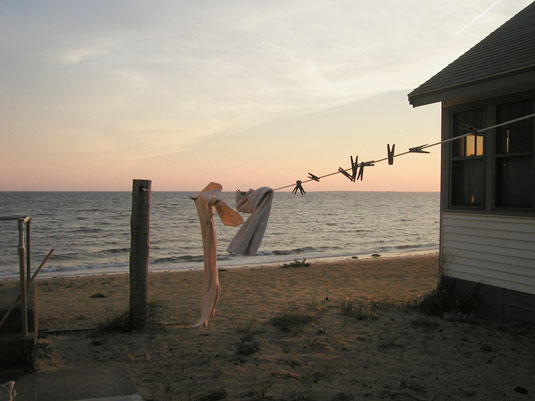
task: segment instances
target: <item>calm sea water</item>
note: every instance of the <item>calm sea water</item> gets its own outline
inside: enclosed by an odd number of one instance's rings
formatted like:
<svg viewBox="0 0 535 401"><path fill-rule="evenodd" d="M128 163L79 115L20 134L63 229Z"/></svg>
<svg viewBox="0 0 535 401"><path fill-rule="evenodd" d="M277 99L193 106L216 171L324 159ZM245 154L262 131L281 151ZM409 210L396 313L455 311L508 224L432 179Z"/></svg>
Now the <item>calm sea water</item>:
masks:
<svg viewBox="0 0 535 401"><path fill-rule="evenodd" d="M385 255L438 251L439 230L439 193L356 192L324 192L308 193L304 196L276 192L269 222L258 256L250 257L231 255L226 252L226 247L238 228L226 227L215 217L218 239L218 266L232 266L290 261L294 259L354 256L369 256L374 253ZM55 252L43 271L42 276L69 274L95 274L128 271L130 236L131 192L0 192L0 216L13 215L32 215L32 264L35 269L50 249L54 248ZM152 192L150 270L166 270L200 268L203 262L200 227L194 204L189 196L197 193L179 192ZM0 277L16 276L18 269L17 245L18 241L17 223L13 221L0 221ZM233 206L234 193L223 193L221 197Z"/></svg>

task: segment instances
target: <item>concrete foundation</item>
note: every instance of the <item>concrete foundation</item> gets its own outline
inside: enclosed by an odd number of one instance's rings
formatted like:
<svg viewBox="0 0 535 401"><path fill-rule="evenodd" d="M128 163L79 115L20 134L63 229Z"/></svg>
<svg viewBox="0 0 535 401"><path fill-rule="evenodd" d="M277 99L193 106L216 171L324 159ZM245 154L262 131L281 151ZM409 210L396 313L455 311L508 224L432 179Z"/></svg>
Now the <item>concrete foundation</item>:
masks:
<svg viewBox="0 0 535 401"><path fill-rule="evenodd" d="M23 337L19 334L4 334L0 336L0 355L2 356L0 359L0 370L8 370L22 368L33 368L34 365L36 348L35 336L31 332L31 335L27 337Z"/></svg>
<svg viewBox="0 0 535 401"><path fill-rule="evenodd" d="M460 279L447 277L448 282L451 282L451 291L460 299L473 303L475 314L488 319L499 321L520 321L530 323L535 323L535 295L515 291Z"/></svg>
<svg viewBox="0 0 535 401"><path fill-rule="evenodd" d="M38 334L38 309L37 288L33 286L28 289L28 325L29 335L23 337L21 327L21 315L20 306L17 306L10 314L6 321L0 329L0 370L7 370L21 368L33 368ZM16 287L0 288L0 318L1 320L6 312L17 298L20 290Z"/></svg>

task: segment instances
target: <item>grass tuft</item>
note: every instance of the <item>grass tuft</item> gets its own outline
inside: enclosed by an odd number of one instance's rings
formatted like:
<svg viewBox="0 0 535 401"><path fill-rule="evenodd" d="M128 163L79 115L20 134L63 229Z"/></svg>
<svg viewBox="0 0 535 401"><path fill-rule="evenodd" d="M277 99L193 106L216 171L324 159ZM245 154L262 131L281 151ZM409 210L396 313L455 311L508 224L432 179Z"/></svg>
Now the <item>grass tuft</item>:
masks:
<svg viewBox="0 0 535 401"><path fill-rule="evenodd" d="M276 327L282 331L289 331L293 328L300 327L309 323L314 319L311 315L302 313L297 313L286 311L284 311L272 317L269 321L272 325Z"/></svg>
<svg viewBox="0 0 535 401"><path fill-rule="evenodd" d="M463 296L462 297L456 296L453 290L453 281L445 277L441 277L435 288L429 293L422 295L416 302L416 309L428 314L439 315L443 315L446 313L460 312L463 314L471 314L476 311L477 299L479 288L479 284L475 285L471 291Z"/></svg>
<svg viewBox="0 0 535 401"><path fill-rule="evenodd" d="M125 311L120 314L107 320L104 322L97 325L97 331L110 333L113 332L122 332L120 333L130 332L133 330L130 319L130 315L129 311ZM152 301L148 303L149 321L148 320L149 327L154 326L158 323L156 320L158 316L164 308L164 304L159 301Z"/></svg>
<svg viewBox="0 0 535 401"><path fill-rule="evenodd" d="M371 304L360 304L347 297L340 303L339 311L344 315L349 316L356 318L360 320L371 317L373 315L372 306Z"/></svg>
<svg viewBox="0 0 535 401"><path fill-rule="evenodd" d="M224 399L227 397L227 391L224 389L216 389L218 390L213 390L206 393L198 397L198 401L216 401Z"/></svg>
<svg viewBox="0 0 535 401"><path fill-rule="evenodd" d="M355 399L353 395L343 392L338 392L332 399L332 401L352 401Z"/></svg>
<svg viewBox="0 0 535 401"><path fill-rule="evenodd" d="M411 321L410 322L410 326L415 329L420 329L424 331L433 331L439 329L440 329L440 324L434 321L432 321L428 319L416 319Z"/></svg>
<svg viewBox="0 0 535 401"><path fill-rule="evenodd" d="M130 315L127 310L119 315L109 319L102 323L97 325L97 331L110 333L113 332L128 332L132 331L132 327L130 323Z"/></svg>
<svg viewBox="0 0 535 401"><path fill-rule="evenodd" d="M259 344L256 340L253 333L249 331L245 333L240 337L240 341L237 345L237 354L242 355L250 355L260 350Z"/></svg>

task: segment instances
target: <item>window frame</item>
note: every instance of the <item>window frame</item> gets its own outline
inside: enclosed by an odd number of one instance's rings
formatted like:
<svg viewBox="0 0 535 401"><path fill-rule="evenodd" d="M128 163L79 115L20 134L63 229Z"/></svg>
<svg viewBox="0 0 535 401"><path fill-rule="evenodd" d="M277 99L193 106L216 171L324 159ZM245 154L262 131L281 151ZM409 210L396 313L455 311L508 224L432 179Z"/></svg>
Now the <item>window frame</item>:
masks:
<svg viewBox="0 0 535 401"><path fill-rule="evenodd" d="M496 199L497 181L496 168L497 158L502 157L496 153L496 130L484 133L483 156L469 156L462 157L454 156L454 141L442 145L442 158L441 189L443 193L441 200L442 210L460 212L490 214L515 215L535 215L535 123L533 123L533 131L532 151L524 153L531 156L532 164L532 183L533 187L531 207L496 206ZM446 108L443 102L442 117L442 140L451 139L455 133L454 120L455 114L472 110L483 110L484 127L496 124L498 106L510 103L525 101L532 101L535 113L535 91L529 91L521 93L457 104ZM481 205L474 206L453 204L453 165L455 160L476 158L481 157L483 161L483 194Z"/></svg>
<svg viewBox="0 0 535 401"><path fill-rule="evenodd" d="M535 172L535 124L532 124L532 131L531 135L533 135L531 146L531 152L522 152L505 154L497 152L495 145L494 150L491 163L492 163L495 170L498 159L513 159L513 158L529 156L531 157L531 163L533 171L532 178L532 186L531 207L509 206L496 205L497 193L496 195L497 187L497 174L494 170L494 184L492 189L493 209L496 211L504 211L531 212L535 212L535 178L534 180ZM531 101L531 113L535 112L535 97L523 98L505 102L501 102L494 104L496 112L498 107L504 105L519 102L527 102ZM496 138L497 130L493 136L493 143L496 145Z"/></svg>
<svg viewBox="0 0 535 401"><path fill-rule="evenodd" d="M484 136L483 143L483 155L477 155L477 154L470 156L455 156L454 148L458 143L457 141L453 141L447 144L449 157L448 158L448 208L454 210L480 211L485 209L486 201L486 145L487 141ZM453 177L454 163L460 161L469 161L472 160L480 160L482 164L482 177L483 183L481 205L459 205L453 204ZM483 121L486 121L486 111L482 104L470 104L457 107L453 110L449 111L449 127L448 138L453 138L456 133L454 131L456 127L454 123L455 115L465 112L476 111L481 111Z"/></svg>

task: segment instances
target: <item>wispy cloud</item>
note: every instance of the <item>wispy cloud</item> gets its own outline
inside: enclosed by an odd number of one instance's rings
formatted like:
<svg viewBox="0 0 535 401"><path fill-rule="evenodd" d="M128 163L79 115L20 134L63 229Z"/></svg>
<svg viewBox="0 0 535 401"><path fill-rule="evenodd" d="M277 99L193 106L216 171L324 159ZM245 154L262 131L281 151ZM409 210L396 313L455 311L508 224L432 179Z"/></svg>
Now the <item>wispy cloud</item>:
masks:
<svg viewBox="0 0 535 401"><path fill-rule="evenodd" d="M477 22L490 32L532 0L505 1L491 13L495 19L481 18L500 2L496 1L460 30L464 35L451 38L452 26L459 27L459 19L486 7L490 0L406 1L390 0L289 1L249 2L234 0L222 2L201 2L157 0L150 3L138 0L76 2L52 0L48 2L0 2L0 121L0 135L12 138L4 153L16 153L16 149L29 143L42 144L34 149L38 155L44 144L60 154L68 154L76 148L77 160L89 162L95 157L106 154L119 161L140 154L148 156L186 148L200 139L221 135L242 135L261 125L295 116L304 116L385 92L416 87L480 39L480 33L466 28Z"/></svg>
<svg viewBox="0 0 535 401"><path fill-rule="evenodd" d="M483 16L486 14L500 2L502 0L497 0L474 18L467 24L455 33L457 34L457 35L461 33L473 24Z"/></svg>

